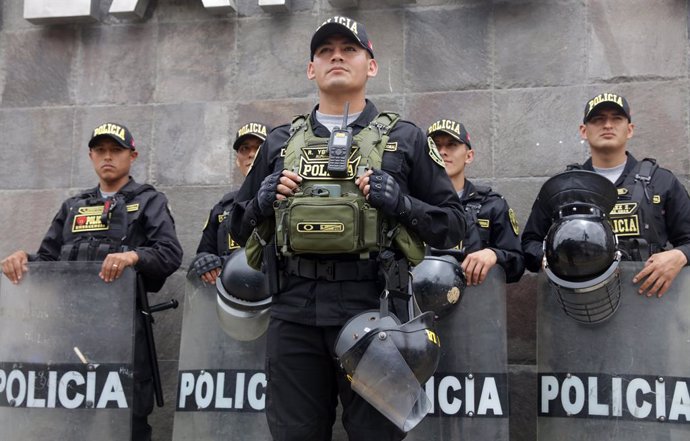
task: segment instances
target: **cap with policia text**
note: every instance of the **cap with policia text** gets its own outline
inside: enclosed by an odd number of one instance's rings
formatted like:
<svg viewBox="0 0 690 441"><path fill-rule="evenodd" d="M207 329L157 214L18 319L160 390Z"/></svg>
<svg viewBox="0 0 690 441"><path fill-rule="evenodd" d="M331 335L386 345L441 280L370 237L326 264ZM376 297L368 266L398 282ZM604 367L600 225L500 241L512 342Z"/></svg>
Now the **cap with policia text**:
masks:
<svg viewBox="0 0 690 441"><path fill-rule="evenodd" d="M449 135L458 141L467 145L467 147L471 149L470 136L463 124L454 120L446 119L441 119L430 125L427 131L427 136L432 136L437 133L442 132Z"/></svg>
<svg viewBox="0 0 690 441"><path fill-rule="evenodd" d="M266 139L268 130L267 126L261 123L255 122L249 122L241 127L237 132L235 140L233 144L233 149L237 151L241 144L247 137L252 136L259 138L262 142Z"/></svg>
<svg viewBox="0 0 690 441"><path fill-rule="evenodd" d="M584 113L583 123L587 123L594 114L595 110L603 106L616 107L622 111L630 123L631 121L630 107L625 97L612 93L602 93L590 99L585 106Z"/></svg>
<svg viewBox="0 0 690 441"><path fill-rule="evenodd" d="M123 147L134 150L135 148L135 143L131 132L123 125L115 123L105 123L100 125L93 130L91 138L88 144L89 148L93 148L98 140L104 137L110 138Z"/></svg>
<svg viewBox="0 0 690 441"><path fill-rule="evenodd" d="M341 16L335 16L328 19L319 26L312 36L310 47L311 60L313 61L315 51L320 44L328 37L335 34L341 34L350 37L355 41L363 48L368 51L372 58L374 58L373 49L373 45L367 35L364 25L350 18Z"/></svg>

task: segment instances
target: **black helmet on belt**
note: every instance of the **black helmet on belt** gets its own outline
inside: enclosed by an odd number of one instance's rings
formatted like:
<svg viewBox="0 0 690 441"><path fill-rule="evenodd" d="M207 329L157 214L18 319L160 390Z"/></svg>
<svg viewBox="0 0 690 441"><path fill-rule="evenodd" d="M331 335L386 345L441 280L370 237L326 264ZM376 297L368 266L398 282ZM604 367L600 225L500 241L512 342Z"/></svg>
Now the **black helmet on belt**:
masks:
<svg viewBox="0 0 690 441"><path fill-rule="evenodd" d="M387 296L382 296L380 310L367 311L350 319L341 330L335 345L335 352L352 383L352 388L404 432L411 430L423 419L432 407L422 386L435 373L440 357L440 342L433 329L434 317L432 312L421 313L402 325L396 316L388 312Z"/></svg>
<svg viewBox="0 0 690 441"><path fill-rule="evenodd" d="M253 269L247 264L245 250L241 248L229 256L224 265L221 273L216 282L217 298L217 312L220 324L224 331L236 340L245 341L253 340L261 336L267 329L272 298L268 292L267 280L264 274Z"/></svg>
<svg viewBox="0 0 690 441"><path fill-rule="evenodd" d="M450 313L459 303L466 286L466 280L456 259L447 255L442 256L426 256L422 262L414 267L412 271L412 290L421 311L432 311L438 319Z"/></svg>

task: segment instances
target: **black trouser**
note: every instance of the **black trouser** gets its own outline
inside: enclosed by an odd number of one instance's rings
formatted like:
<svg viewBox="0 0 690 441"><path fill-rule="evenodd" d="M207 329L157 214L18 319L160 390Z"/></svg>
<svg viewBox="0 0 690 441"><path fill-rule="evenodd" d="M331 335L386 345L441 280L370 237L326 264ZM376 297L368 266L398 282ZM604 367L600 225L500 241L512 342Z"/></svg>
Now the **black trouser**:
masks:
<svg viewBox="0 0 690 441"><path fill-rule="evenodd" d="M342 421L350 441L399 441L407 436L385 417L351 389L350 384L335 358L334 345L341 327L321 327L307 326L271 318L267 338L267 392L266 411L269 428L275 441L330 441L332 437L332 427L335 421L338 395L343 406Z"/></svg>

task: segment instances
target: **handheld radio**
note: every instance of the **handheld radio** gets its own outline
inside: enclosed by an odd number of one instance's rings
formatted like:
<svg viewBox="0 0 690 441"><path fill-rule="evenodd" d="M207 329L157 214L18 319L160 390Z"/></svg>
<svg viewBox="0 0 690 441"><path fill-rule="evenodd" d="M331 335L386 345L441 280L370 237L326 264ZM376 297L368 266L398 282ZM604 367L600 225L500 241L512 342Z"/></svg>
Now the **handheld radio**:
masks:
<svg viewBox="0 0 690 441"><path fill-rule="evenodd" d="M327 170L329 174L334 177L346 177L348 168L348 160L350 153L352 142L352 129L347 126L347 121L349 109L349 102L346 102L344 112L342 126L341 128L334 127L328 142L329 161L328 159Z"/></svg>

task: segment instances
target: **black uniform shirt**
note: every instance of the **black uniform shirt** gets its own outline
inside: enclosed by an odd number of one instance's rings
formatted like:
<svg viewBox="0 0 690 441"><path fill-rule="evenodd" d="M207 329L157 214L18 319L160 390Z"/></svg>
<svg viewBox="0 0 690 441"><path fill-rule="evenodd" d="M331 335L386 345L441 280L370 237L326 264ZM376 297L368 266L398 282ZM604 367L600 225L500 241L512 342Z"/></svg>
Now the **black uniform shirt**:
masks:
<svg viewBox="0 0 690 441"><path fill-rule="evenodd" d="M653 223L653 227L660 237L668 240L674 247L684 253L690 263L690 198L686 190L673 173L666 169L658 168L652 177L650 185L653 190L654 196L658 196L658 216L652 216L639 222ZM522 246L525 257L527 269L534 272L538 272L542 265L543 253L543 241L552 223L551 214L537 197L522 235ZM638 162L631 154L626 152L628 158L623 172L615 184L618 189L623 188L628 174L634 169ZM584 170L594 171L591 158L581 166ZM619 192L618 200L627 202L624 195ZM629 187L627 194L632 193ZM662 248L667 243L661 243ZM625 240L625 236L618 239Z"/></svg>
<svg viewBox="0 0 690 441"><path fill-rule="evenodd" d="M473 215L468 211L474 209L469 205L480 204L476 224L467 228L478 228L479 235L467 234L463 244L466 254L487 248L493 249L497 256L497 264L503 268L506 274L506 282L510 283L518 281L524 272L524 259L518 235L518 225L505 199L499 194L493 191L479 193L477 189L469 180L465 180L464 192L460 201L468 214L467 219L469 223ZM481 243L477 243L476 237L480 239Z"/></svg>
<svg viewBox="0 0 690 441"><path fill-rule="evenodd" d="M196 252L197 254L204 253L209 253L220 256L226 255L239 248L239 245L230 236L227 222L224 222L235 199L236 191L228 193L211 209L208 220L203 230L201 239Z"/></svg>
<svg viewBox="0 0 690 441"><path fill-rule="evenodd" d="M181 263L183 251L176 235L174 221L168 207L168 202L165 194L151 190L134 197L127 203L137 207L136 211L128 213L127 235L123 242L130 250L136 251L139 257L134 269L142 274L148 291L157 293L163 285L166 278L175 272ZM66 245L63 236L65 222L69 220L71 208L80 200L87 198L101 198L99 188L95 187L81 194L65 200L54 218L36 254L30 256L30 261L55 261L60 259L62 245ZM117 193L120 194L138 186L131 177L129 182ZM156 193L151 197L151 191Z"/></svg>
<svg viewBox="0 0 690 441"><path fill-rule="evenodd" d="M412 123L400 120L391 131L388 145L396 147L384 151L381 168L396 179L403 193L411 198L411 210L409 216L401 221L418 234L423 241L438 248L449 248L458 243L464 234L465 224L460 202L442 165L435 163L424 133ZM272 314L278 318L310 325L342 325L352 316L364 310L378 307L378 292L370 282L327 282L291 277L281 294L273 298ZM272 173L283 169L283 157L281 153L289 136L289 124L273 129L257 154L251 170L239 191L230 215L231 234L241 245L245 244L253 228L264 220L259 211L255 197L264 178ZM368 100L365 107L357 119L350 124L355 135L375 119L378 113L376 107ZM315 136L327 138L331 133L315 119L315 108L310 117ZM339 256L324 256L324 258L336 258Z"/></svg>

